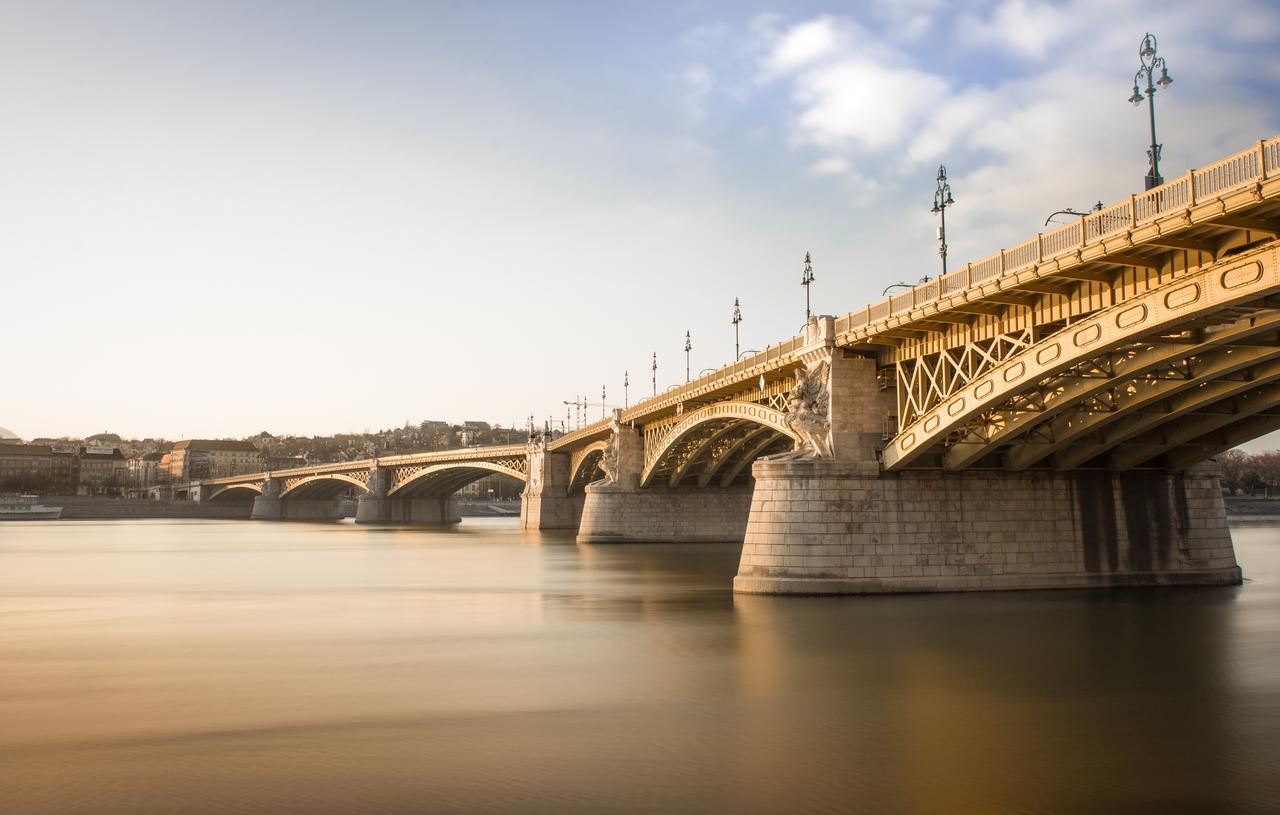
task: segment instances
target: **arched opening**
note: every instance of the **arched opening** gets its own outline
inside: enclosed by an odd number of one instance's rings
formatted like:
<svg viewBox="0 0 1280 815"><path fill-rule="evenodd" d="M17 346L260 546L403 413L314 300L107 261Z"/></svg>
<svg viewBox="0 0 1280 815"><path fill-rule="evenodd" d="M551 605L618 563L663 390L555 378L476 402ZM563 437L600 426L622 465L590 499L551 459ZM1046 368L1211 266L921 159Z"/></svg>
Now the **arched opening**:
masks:
<svg viewBox="0 0 1280 815"><path fill-rule="evenodd" d="M234 485L222 488L211 494L208 500L212 503L227 505L234 504L244 504L251 505L256 497L261 494L261 489L258 485L246 484L242 485Z"/></svg>
<svg viewBox="0 0 1280 815"><path fill-rule="evenodd" d="M496 475L504 478L484 488L486 496L488 489L493 489L495 494L506 493L513 482L517 482L522 490L525 479L524 474L501 465L487 462L467 462L426 467L393 486L388 493L389 497L408 499L453 496L470 485Z"/></svg>
<svg viewBox="0 0 1280 815"><path fill-rule="evenodd" d="M574 454L571 460L571 468L569 494L581 494L587 485L606 476L600 466L607 443L603 441L598 441L586 447Z"/></svg>
<svg viewBox="0 0 1280 815"><path fill-rule="evenodd" d="M673 488L693 484L703 487L711 485L726 487L750 481L750 464L760 457L790 450L795 442L795 435L785 423L784 414L760 404L728 402L712 405L692 413L673 427L661 440L658 448L648 458L641 482L642 486L661 484Z"/></svg>
<svg viewBox="0 0 1280 815"><path fill-rule="evenodd" d="M286 480L284 489L281 494L281 516L287 519L306 520L331 520L355 515L357 510L356 499L367 490L364 483L350 476L333 473L316 475L293 482Z"/></svg>

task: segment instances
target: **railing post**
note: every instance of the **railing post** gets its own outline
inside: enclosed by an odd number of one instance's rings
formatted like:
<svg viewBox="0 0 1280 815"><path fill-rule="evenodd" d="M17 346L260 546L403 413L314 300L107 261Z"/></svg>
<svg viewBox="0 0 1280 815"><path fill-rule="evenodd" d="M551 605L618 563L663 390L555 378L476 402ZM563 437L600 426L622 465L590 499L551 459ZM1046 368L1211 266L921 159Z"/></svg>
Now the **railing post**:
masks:
<svg viewBox="0 0 1280 815"><path fill-rule="evenodd" d="M999 276L1003 278L1005 271L1005 250L1001 248L999 255Z"/></svg>
<svg viewBox="0 0 1280 815"><path fill-rule="evenodd" d="M1196 203L1196 197L1194 169L1189 169L1187 174L1188 186L1189 206L1194 206Z"/></svg>
<svg viewBox="0 0 1280 815"><path fill-rule="evenodd" d="M1136 194L1130 194L1130 216L1131 228L1137 228L1136 196Z"/></svg>
<svg viewBox="0 0 1280 815"><path fill-rule="evenodd" d="M1086 245L1087 227L1087 223L1088 215L1083 215L1080 220L1080 231L1081 233L1079 246L1082 248Z"/></svg>
<svg viewBox="0 0 1280 815"><path fill-rule="evenodd" d="M1265 140L1259 139L1257 147L1257 154L1259 170L1259 177L1261 181L1267 179L1266 166Z"/></svg>
<svg viewBox="0 0 1280 815"><path fill-rule="evenodd" d="M965 272L965 284L966 288L972 287L972 263L966 263Z"/></svg>
<svg viewBox="0 0 1280 815"><path fill-rule="evenodd" d="M1036 237L1037 247L1036 262L1038 264L1043 262L1043 232L1038 232Z"/></svg>

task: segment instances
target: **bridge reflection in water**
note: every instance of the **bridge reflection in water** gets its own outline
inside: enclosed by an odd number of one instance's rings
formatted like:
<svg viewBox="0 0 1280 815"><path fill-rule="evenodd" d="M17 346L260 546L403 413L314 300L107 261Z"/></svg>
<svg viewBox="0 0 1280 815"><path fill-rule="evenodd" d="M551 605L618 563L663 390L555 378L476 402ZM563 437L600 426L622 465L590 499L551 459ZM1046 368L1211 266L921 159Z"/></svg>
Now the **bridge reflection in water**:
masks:
<svg viewBox="0 0 1280 815"><path fill-rule="evenodd" d="M1274 138L887 299L841 316L815 316L803 333L563 437L520 445L391 457L214 480L182 486L196 500L223 501L254 493L254 518L331 519L338 491L361 492L357 521L372 523L450 523L458 518L449 496L465 484L496 471L524 481L522 520L527 529L577 529L580 541L726 540L745 543L735 588L742 592L844 593L1239 582L1214 468L1202 464L1217 453L1280 427L1280 141Z"/></svg>

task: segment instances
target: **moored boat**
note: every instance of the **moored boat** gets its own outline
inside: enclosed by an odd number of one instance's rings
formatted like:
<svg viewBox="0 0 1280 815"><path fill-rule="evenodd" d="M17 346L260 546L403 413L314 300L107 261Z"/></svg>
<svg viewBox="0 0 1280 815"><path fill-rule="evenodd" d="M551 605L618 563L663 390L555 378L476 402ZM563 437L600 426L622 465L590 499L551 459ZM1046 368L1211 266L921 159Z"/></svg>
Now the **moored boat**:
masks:
<svg viewBox="0 0 1280 815"><path fill-rule="evenodd" d="M0 521L9 520L49 520L61 518L62 507L47 507L39 503L39 497L35 495L0 495Z"/></svg>

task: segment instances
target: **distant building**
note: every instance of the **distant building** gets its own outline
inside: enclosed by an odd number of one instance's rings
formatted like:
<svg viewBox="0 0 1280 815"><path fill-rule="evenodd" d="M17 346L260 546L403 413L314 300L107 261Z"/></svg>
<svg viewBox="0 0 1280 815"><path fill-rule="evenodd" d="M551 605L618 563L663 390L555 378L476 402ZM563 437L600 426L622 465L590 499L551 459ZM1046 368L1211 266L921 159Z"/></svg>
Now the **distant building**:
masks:
<svg viewBox="0 0 1280 815"><path fill-rule="evenodd" d="M80 461L78 453L74 450L52 448L51 478L48 493L59 495L74 495L78 491L79 483Z"/></svg>
<svg viewBox="0 0 1280 815"><path fill-rule="evenodd" d="M307 463L304 456L300 455L296 456L270 456L265 459L263 469L269 471L283 470L300 467L305 467Z"/></svg>
<svg viewBox="0 0 1280 815"><path fill-rule="evenodd" d="M127 462L122 452L118 448L98 447L79 447L79 486L90 493L107 494L117 493L128 484L128 469Z"/></svg>
<svg viewBox="0 0 1280 815"><path fill-rule="evenodd" d="M52 481L53 451L49 446L18 444L0 441L0 491L47 491Z"/></svg>
<svg viewBox="0 0 1280 815"><path fill-rule="evenodd" d="M161 462L165 454L157 452L134 455L127 460L128 483L131 489L144 489L159 483Z"/></svg>
<svg viewBox="0 0 1280 815"><path fill-rule="evenodd" d="M492 428L488 422L469 420L462 423L463 428L474 431L487 431Z"/></svg>
<svg viewBox="0 0 1280 815"><path fill-rule="evenodd" d="M184 440L175 443L169 454L168 474L171 480L182 481L224 477L262 471L264 467L263 455L251 442L226 440Z"/></svg>

